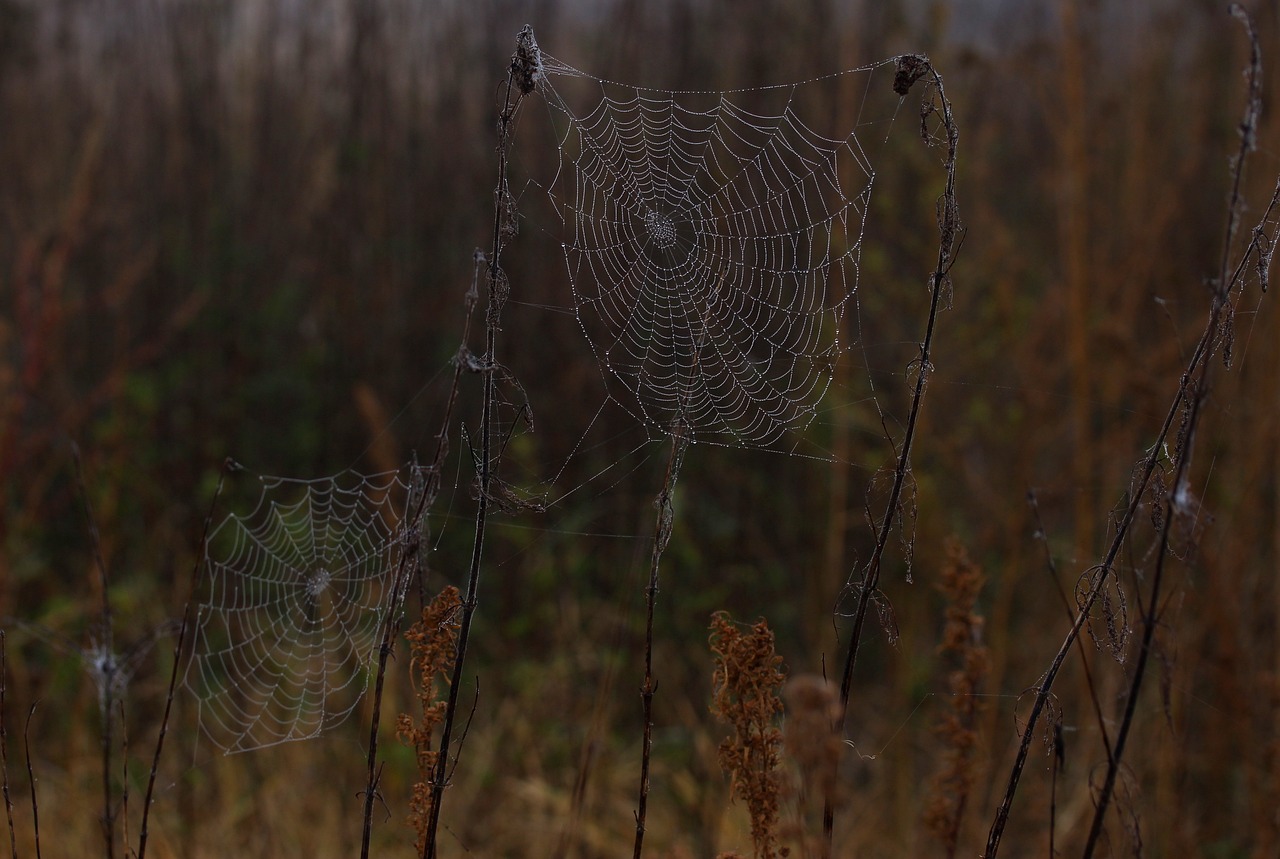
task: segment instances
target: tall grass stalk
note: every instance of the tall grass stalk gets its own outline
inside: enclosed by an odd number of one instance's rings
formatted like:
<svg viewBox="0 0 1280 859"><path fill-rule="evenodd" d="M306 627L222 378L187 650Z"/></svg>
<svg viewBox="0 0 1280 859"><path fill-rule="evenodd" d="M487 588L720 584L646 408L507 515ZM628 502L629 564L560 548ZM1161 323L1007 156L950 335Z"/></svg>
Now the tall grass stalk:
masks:
<svg viewBox="0 0 1280 859"><path fill-rule="evenodd" d="M30 747L30 733L31 721L39 702L35 702L30 705L24 727L23 736L24 754L28 780L32 811L33 835L37 859L41 859L41 843L36 782Z"/></svg>
<svg viewBox="0 0 1280 859"><path fill-rule="evenodd" d="M239 470L239 465L229 458L224 461L203 526L192 577L193 581L192 593L185 606L174 649L173 662L166 699L153 757L142 809L138 848L136 859L144 859L148 840L150 814L163 746L167 735L172 707L187 634L191 620L192 604L201 590L206 549L214 515L226 478L230 473Z"/></svg>
<svg viewBox="0 0 1280 859"><path fill-rule="evenodd" d="M900 504L910 471L910 459L928 377L932 369L931 352L937 319L951 288L950 272L963 237L955 188L957 150L959 134L941 77L924 55L905 55L898 58L894 86L895 92L904 97L918 80L927 76L936 101L927 93L921 108L922 126L932 117L940 121L945 137L946 154L944 158L945 186L937 205L939 243L936 264L930 279L930 306L925 333L916 362L916 376L907 423L886 506L878 526L875 548L863 567L861 581L845 586L858 596L841 672L839 731L844 732L852 688L853 672L869 607L878 590L884 553L894 524L901 520ZM830 854L834 827L834 804L829 795L824 802L823 821L824 850Z"/></svg>
<svg viewBox="0 0 1280 859"><path fill-rule="evenodd" d="M16 859L17 855L16 834L13 816L13 807L10 792L7 747L6 702L7 653L6 648L7 641L5 631L0 628L0 792L5 808L6 821L10 837L11 855Z"/></svg>
<svg viewBox="0 0 1280 859"><path fill-rule="evenodd" d="M1182 416L1173 451L1173 491L1160 501L1164 508L1157 547L1159 551L1149 599L1143 607L1144 631L1124 713L1096 809L1084 855L1093 855L1130 730L1161 607L1160 598L1171 531L1175 521L1197 513L1188 488L1190 466L1203 402L1209 391L1209 364L1219 352L1229 364L1233 292L1240 293L1250 273L1249 262L1265 291L1271 250L1280 231L1271 218L1280 202L1280 182L1234 270L1229 264L1244 203L1241 186L1246 157L1253 150L1257 127L1260 84L1259 48L1251 21L1241 6L1232 4L1231 14L1245 23L1251 43L1251 61L1248 73L1247 105L1239 128L1241 141L1232 169L1232 188L1227 207L1222 257L1206 324L1193 353L1181 375L1171 405L1143 463L1111 543L1101 562L1088 571L1093 583L1080 602L1076 618L1040 682L1002 800L992 822L984 857L995 859L1036 729L1050 696L1056 677L1113 572L1116 559L1127 539L1167 450L1166 444L1175 423Z"/></svg>
<svg viewBox="0 0 1280 859"><path fill-rule="evenodd" d="M638 802L635 817L635 836L633 848L633 859L641 859L647 816L653 721L653 699L658 685L653 672L654 621L659 582L660 561L672 535L674 516L672 501L675 487L688 445L688 438L683 418L677 418L662 487L655 501L657 511L651 556L650 575L646 590L645 673L641 690L643 723L642 752Z"/></svg>
<svg viewBox="0 0 1280 859"><path fill-rule="evenodd" d="M440 490L444 463L449 451L449 431L461 384L461 378L468 365L467 356L472 317L478 295L477 288L478 272L483 260L483 254L477 254L472 284L466 295L462 340L454 364L454 373L432 461L423 469L414 464L406 515L401 533L402 543L380 644L370 727L362 831L361 858L367 859L371 843L373 808L379 783L377 756L382 701L387 663L399 634L402 618L402 606L411 578L416 578L421 606L427 608L425 567L420 554L427 515L434 505Z"/></svg>
<svg viewBox="0 0 1280 859"><path fill-rule="evenodd" d="M509 190L507 172L512 120L524 96L531 92L540 73L541 61L532 28L526 25L517 37L517 47L508 70L498 126L498 176L495 194L491 253L488 259L487 300L485 327L485 350L479 362L483 383L477 487L478 493L474 539L458 637L456 656L442 729L439 754L432 785L433 793L424 851L425 859L436 856L436 842L444 790L449 780L450 750L471 627L476 609L492 478L497 465L494 455L494 418L498 365L497 346L502 308L508 296L509 285L501 266L504 239L514 232L514 203Z"/></svg>
<svg viewBox="0 0 1280 859"><path fill-rule="evenodd" d="M1179 433L1172 492L1165 494L1157 559L1148 599L1142 611L1143 633L1126 699L1124 712L1096 805L1083 859L1091 859L1102 832L1152 650L1154 635L1162 613L1162 588L1168 559L1172 553L1171 531L1202 515L1188 489L1190 468L1203 406L1210 390L1211 356L1229 348L1230 323L1224 324L1224 314L1230 314L1232 293L1243 287L1242 279L1247 261L1263 249L1259 239L1264 234L1256 230L1234 272L1228 271L1244 202L1241 188L1247 157L1255 146L1261 103L1261 52L1253 22L1243 8L1233 4L1230 13L1244 25L1250 44L1250 63L1246 73L1247 84L1246 107L1239 128L1239 148L1233 159L1231 190L1227 208L1221 260L1214 286L1210 314L1202 342L1208 344L1193 383ZM1280 181L1260 222L1269 223L1280 199ZM1183 377L1183 391L1192 375L1189 370ZM1264 266L1260 272L1265 290L1266 271ZM1230 363L1229 354L1224 354L1224 363ZM1264 243L1269 249L1272 240Z"/></svg>
<svg viewBox="0 0 1280 859"><path fill-rule="evenodd" d="M1113 760L1114 756L1110 734L1107 728L1107 722L1103 714L1092 669L1083 640L1077 639L1080 661L1096 724L1108 761ZM1035 533L1045 549L1045 562L1046 570L1065 611L1068 620L1074 620L1074 611L1058 576L1058 570L1049 546L1035 493L1028 491L1028 500L1035 526Z"/></svg>
<svg viewBox="0 0 1280 859"><path fill-rule="evenodd" d="M98 686L98 702L101 727L101 772L103 803L101 822L107 859L114 859L114 848L116 812L113 803L111 763L114 740L114 704L121 667L114 651L114 624L109 592L109 577L101 546L100 534L92 509L84 479L82 461L78 445L73 442L71 448L76 480L82 503L82 509L90 539L95 567L99 577L100 598L100 613L92 650L90 671Z"/></svg>

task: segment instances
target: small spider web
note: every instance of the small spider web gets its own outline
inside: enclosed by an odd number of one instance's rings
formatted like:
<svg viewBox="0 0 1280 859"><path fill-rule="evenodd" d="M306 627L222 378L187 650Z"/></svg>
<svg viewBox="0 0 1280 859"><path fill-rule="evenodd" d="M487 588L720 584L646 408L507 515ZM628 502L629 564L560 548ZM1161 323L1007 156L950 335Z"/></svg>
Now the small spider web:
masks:
<svg viewBox="0 0 1280 859"><path fill-rule="evenodd" d="M313 737L344 720L361 700L375 661L387 612L400 602L392 587L407 534L404 513L411 488L401 472L366 476L347 472L330 478L306 481L264 476L257 506L247 515L229 515L211 532L206 553L203 601L199 607L185 683L199 700L199 721L206 734L228 754Z"/></svg>
<svg viewBox="0 0 1280 859"><path fill-rule="evenodd" d="M563 229L562 249L578 322L599 364L608 392L654 439L679 429L691 438L736 447L773 447L810 424L832 380L835 364L849 344L845 313L857 290L860 247L874 173L854 133L823 134L837 112L834 99L849 92L850 76L870 77L870 67L792 85L720 92L669 91L629 86L593 77L543 54L539 82L557 137L559 167L544 188Z"/></svg>

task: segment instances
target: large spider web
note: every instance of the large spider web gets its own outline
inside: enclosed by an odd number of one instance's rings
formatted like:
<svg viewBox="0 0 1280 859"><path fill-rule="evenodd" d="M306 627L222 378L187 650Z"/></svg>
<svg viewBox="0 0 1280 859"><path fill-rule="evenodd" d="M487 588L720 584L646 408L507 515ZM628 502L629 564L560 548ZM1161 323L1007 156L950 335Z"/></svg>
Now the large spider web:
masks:
<svg viewBox="0 0 1280 859"><path fill-rule="evenodd" d="M693 438L733 446L768 447L811 423L849 336L841 330L857 287L859 252L874 173L852 130L831 137L816 129L836 124L851 80L869 67L793 85L715 92L668 91L630 86L593 77L543 54L538 84L548 103L558 138L559 167L545 189L564 229L563 251L578 321L602 370L609 393L654 436L679 431Z"/></svg>
<svg viewBox="0 0 1280 859"><path fill-rule="evenodd" d="M376 657L387 612L399 602L392 586L407 534L404 512L411 492L403 476L396 472L367 477L348 472L334 477L308 481L264 476L258 504L248 515L229 515L211 532L206 553L205 591L195 625L193 655L184 680L199 700L199 721L208 736L228 753L313 737L345 719L362 698Z"/></svg>

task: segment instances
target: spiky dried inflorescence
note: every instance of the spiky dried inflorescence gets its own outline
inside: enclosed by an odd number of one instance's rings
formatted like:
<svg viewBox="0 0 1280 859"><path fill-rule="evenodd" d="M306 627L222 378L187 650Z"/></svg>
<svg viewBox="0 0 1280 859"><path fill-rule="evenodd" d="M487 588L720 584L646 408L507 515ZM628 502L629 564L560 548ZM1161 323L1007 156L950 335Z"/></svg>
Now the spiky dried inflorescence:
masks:
<svg viewBox="0 0 1280 859"><path fill-rule="evenodd" d="M933 780L930 801L923 815L924 824L943 844L948 857L955 856L964 810L974 783L974 760L977 737L976 724L982 708L979 694L989 663L987 648L981 641L984 618L974 610L984 579L982 571L969 557L962 544L953 537L946 545L947 561L938 586L947 600L946 623L938 652L953 654L959 666L947 678L952 704L943 714L934 730L945 744L940 767Z"/></svg>
<svg viewBox="0 0 1280 859"><path fill-rule="evenodd" d="M433 746L433 732L443 721L447 705L438 695L437 678L443 679L446 685L455 660L460 619L461 595L456 587L448 586L438 594L432 602L423 608L420 620L412 626L405 636L410 648L411 666L421 713L417 719L408 714L400 714L397 721L397 737L415 749L420 780L413 785L408 822L418 833L417 848L420 854L424 849L433 794L432 776L438 761L438 753Z"/></svg>
<svg viewBox="0 0 1280 859"><path fill-rule="evenodd" d="M782 733L774 721L784 708L778 693L786 678L779 668L781 661L774 648L774 636L766 621L761 619L745 632L737 626L725 611L714 613L711 624L710 645L715 658L711 712L732 728L733 734L720 744L718 756L721 766L731 774L734 795L746 802L750 817L755 856L770 859L776 856L780 779L779 769Z"/></svg>

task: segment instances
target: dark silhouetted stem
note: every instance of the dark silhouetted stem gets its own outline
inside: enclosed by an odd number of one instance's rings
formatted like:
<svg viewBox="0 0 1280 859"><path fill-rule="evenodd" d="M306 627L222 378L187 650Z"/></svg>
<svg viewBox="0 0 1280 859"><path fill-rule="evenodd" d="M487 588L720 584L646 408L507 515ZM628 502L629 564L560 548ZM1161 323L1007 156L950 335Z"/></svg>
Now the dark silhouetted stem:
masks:
<svg viewBox="0 0 1280 859"><path fill-rule="evenodd" d="M947 152L944 162L946 181L938 212L940 238L936 265L930 280L930 308L924 337L920 345L919 366L903 441L894 472L893 482L877 535L875 547L864 568L841 674L839 733L844 733L852 687L853 672L870 602L878 587L884 554L893 525L898 518L898 509L910 467L910 460L928 375L931 369L931 351L936 324L942 304L942 296L948 289L950 272L962 236L955 190L958 132L941 78L924 57L912 55L898 58L899 75L894 86L903 96L913 82L927 73L931 76L931 85L936 88L939 105L935 110L940 114L946 136ZM833 798L827 796L824 801L823 822L823 847L825 855L830 855L834 824ZM897 89L906 69L911 70L903 88Z"/></svg>
<svg viewBox="0 0 1280 859"><path fill-rule="evenodd" d="M497 336L507 287L501 265L505 218L511 217L507 170L512 119L522 99L533 87L536 66L540 63L531 28L526 26L517 37L517 47L505 83L503 107L499 117L498 176L496 189L491 252L489 258L485 338L485 349L480 366L483 382L477 486L478 495L473 546L458 635L456 655L442 728L438 758L432 782L432 797L424 848L424 859L434 858L443 796L449 777L449 760L470 631L478 601L478 589L489 505L491 483L496 464L493 453L493 425L496 394Z"/></svg>
<svg viewBox="0 0 1280 859"><path fill-rule="evenodd" d="M653 717L652 711L657 682L653 672L654 624L656 602L659 589L659 574L661 558L671 538L674 518L672 498L688 442L683 421L678 420L673 433L670 452L662 487L655 501L657 511L651 558L649 581L646 589L645 674L641 690L643 722L642 756L638 803L635 817L636 823L633 859L641 859L646 823L652 741Z"/></svg>
<svg viewBox="0 0 1280 859"><path fill-rule="evenodd" d="M168 729L170 716L188 629L190 625L192 604L200 592L207 544L215 511L227 475L240 468L231 458L224 462L204 523L193 572L193 589L184 609L182 620L174 650L170 681L163 714L157 739L142 810L137 859L144 859L149 833L149 813L151 809L161 756Z"/></svg>

